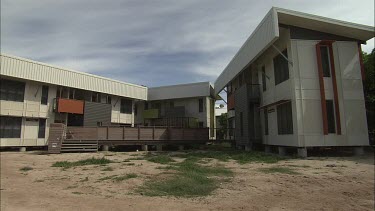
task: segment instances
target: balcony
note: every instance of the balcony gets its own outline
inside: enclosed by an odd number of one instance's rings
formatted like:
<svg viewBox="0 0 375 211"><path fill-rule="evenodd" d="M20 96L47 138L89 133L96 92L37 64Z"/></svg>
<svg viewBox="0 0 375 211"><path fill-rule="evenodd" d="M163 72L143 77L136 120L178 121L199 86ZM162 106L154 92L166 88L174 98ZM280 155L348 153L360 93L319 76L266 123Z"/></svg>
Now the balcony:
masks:
<svg viewBox="0 0 375 211"><path fill-rule="evenodd" d="M55 112L63 113L82 114L84 113L84 101L80 100L68 99L61 98L58 98L54 99L54 108L53 108Z"/></svg>
<svg viewBox="0 0 375 211"><path fill-rule="evenodd" d="M147 109L149 110L144 110L143 113L143 118L146 119L152 119L159 118L159 109Z"/></svg>

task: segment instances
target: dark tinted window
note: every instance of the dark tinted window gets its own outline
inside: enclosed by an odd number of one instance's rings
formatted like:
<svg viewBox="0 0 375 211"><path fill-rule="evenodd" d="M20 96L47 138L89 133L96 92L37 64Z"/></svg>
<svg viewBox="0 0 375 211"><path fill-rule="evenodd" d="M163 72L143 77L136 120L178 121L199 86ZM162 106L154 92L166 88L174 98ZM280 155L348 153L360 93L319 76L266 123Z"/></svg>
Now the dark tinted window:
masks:
<svg viewBox="0 0 375 211"><path fill-rule="evenodd" d="M20 138L21 130L22 118L20 117L16 117L0 116L0 138Z"/></svg>
<svg viewBox="0 0 375 211"><path fill-rule="evenodd" d="M47 105L48 101L48 95L49 87L47 86L42 86L42 93L41 100L41 104L46 105Z"/></svg>
<svg viewBox="0 0 375 211"><path fill-rule="evenodd" d="M292 112L291 103L289 102L277 106L277 117L278 129L278 133L279 135L286 134L293 134L293 127Z"/></svg>
<svg viewBox="0 0 375 211"><path fill-rule="evenodd" d="M279 84L280 83L289 79L289 71L288 62L286 58L285 58L280 54L273 59L274 69L275 81L275 85ZM287 52L287 50L285 50L281 53L287 57L288 57Z"/></svg>
<svg viewBox="0 0 375 211"><path fill-rule="evenodd" d="M45 138L46 121L46 120L47 119L39 119L39 125L38 134L38 138Z"/></svg>
<svg viewBox="0 0 375 211"><path fill-rule="evenodd" d="M262 81L263 91L266 91L266 77L265 70L265 66L262 66Z"/></svg>
<svg viewBox="0 0 375 211"><path fill-rule="evenodd" d="M0 81L0 100L13 101L22 102L24 101L25 83L23 82L14 81L2 79Z"/></svg>
<svg viewBox="0 0 375 211"><path fill-rule="evenodd" d="M132 101L127 99L121 99L121 103L120 110L121 113L130 114L132 114Z"/></svg>
<svg viewBox="0 0 375 211"><path fill-rule="evenodd" d="M203 99L201 99L203 98L199 99L199 112L203 112L203 106L204 108L203 103Z"/></svg>
<svg viewBox="0 0 375 211"><path fill-rule="evenodd" d="M323 76L326 77L330 77L330 62L328 50L328 46L320 46L321 57L323 72Z"/></svg>
<svg viewBox="0 0 375 211"><path fill-rule="evenodd" d="M327 119L328 123L328 133L334 133L336 132L335 127L335 118L334 109L334 105L332 100L326 100Z"/></svg>

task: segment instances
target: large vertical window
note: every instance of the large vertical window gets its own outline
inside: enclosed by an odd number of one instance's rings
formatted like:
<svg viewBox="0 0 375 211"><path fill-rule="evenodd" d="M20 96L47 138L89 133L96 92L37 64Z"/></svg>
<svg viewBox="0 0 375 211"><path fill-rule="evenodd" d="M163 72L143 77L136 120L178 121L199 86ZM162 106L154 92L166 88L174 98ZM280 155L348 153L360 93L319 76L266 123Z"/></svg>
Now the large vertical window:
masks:
<svg viewBox="0 0 375 211"><path fill-rule="evenodd" d="M0 100L11 101L23 102L24 100L25 84L24 82L14 81L3 79L1 79L0 82Z"/></svg>
<svg viewBox="0 0 375 211"><path fill-rule="evenodd" d="M45 138L46 123L46 119L39 119L39 123L38 134L38 138Z"/></svg>
<svg viewBox="0 0 375 211"><path fill-rule="evenodd" d="M47 86L42 86L42 93L41 100L41 104L46 105L47 105L48 101L48 95L49 87Z"/></svg>
<svg viewBox="0 0 375 211"><path fill-rule="evenodd" d="M203 110L204 107L203 98L200 98L199 101L199 112L203 112L204 108Z"/></svg>
<svg viewBox="0 0 375 211"><path fill-rule="evenodd" d="M265 66L262 66L262 83L263 91L266 91L266 79Z"/></svg>
<svg viewBox="0 0 375 211"><path fill-rule="evenodd" d="M278 129L278 133L279 135L288 134L293 134L293 127L292 112L291 103L289 102L277 106L277 117Z"/></svg>
<svg viewBox="0 0 375 211"><path fill-rule="evenodd" d="M268 120L268 111L266 107L264 110L264 123L265 135L269 135Z"/></svg>
<svg viewBox="0 0 375 211"><path fill-rule="evenodd" d="M328 133L336 133L335 119L334 108L333 100L326 100L326 105L327 117L328 129Z"/></svg>
<svg viewBox="0 0 375 211"><path fill-rule="evenodd" d="M243 122L243 112L240 112L240 135L242 138L244 133Z"/></svg>
<svg viewBox="0 0 375 211"><path fill-rule="evenodd" d="M288 60L282 56L288 57L286 48L282 53L284 55L279 54L278 56L274 57L273 62L274 66L275 84L276 85L285 81L289 79L289 73Z"/></svg>
<svg viewBox="0 0 375 211"><path fill-rule="evenodd" d="M331 75L330 65L329 52L328 46L320 46L321 57L323 72L323 77L330 77Z"/></svg>
<svg viewBox="0 0 375 211"><path fill-rule="evenodd" d="M21 130L22 118L20 117L16 117L0 116L0 138L20 138L21 134Z"/></svg>
<svg viewBox="0 0 375 211"><path fill-rule="evenodd" d="M121 103L120 110L121 113L130 114L132 114L132 100L126 99L121 99Z"/></svg>

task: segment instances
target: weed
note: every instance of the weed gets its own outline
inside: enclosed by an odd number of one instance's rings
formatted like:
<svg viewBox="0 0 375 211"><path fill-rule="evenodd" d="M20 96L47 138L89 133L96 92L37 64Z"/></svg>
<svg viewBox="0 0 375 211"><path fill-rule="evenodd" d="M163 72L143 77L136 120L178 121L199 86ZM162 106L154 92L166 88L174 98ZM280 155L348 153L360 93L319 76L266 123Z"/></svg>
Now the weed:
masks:
<svg viewBox="0 0 375 211"><path fill-rule="evenodd" d="M104 158L93 158L77 161L73 162L65 161L56 162L51 166L54 167L62 167L65 169L78 166L93 165L103 165L114 162L112 161L107 159L103 157Z"/></svg>
<svg viewBox="0 0 375 211"><path fill-rule="evenodd" d="M108 176L101 178L98 179L98 181L103 181L112 179L118 175L111 175L113 176Z"/></svg>
<svg viewBox="0 0 375 211"><path fill-rule="evenodd" d="M166 155L156 155L154 156L149 156L148 155L147 160L151 162L163 164L167 164L171 162L175 162L175 160L173 160L170 156Z"/></svg>
<svg viewBox="0 0 375 211"><path fill-rule="evenodd" d="M114 181L119 182L124 180L128 180L129 179L138 177L138 175L133 173L130 173L123 176L120 176L112 178Z"/></svg>
<svg viewBox="0 0 375 211"><path fill-rule="evenodd" d="M20 168L20 171L29 171L34 169L31 167L28 166Z"/></svg>
<svg viewBox="0 0 375 211"><path fill-rule="evenodd" d="M277 173L288 174L295 175L300 174L300 173L293 170L289 168L283 167L271 167L269 168L264 168L260 169L261 172L266 173Z"/></svg>
<svg viewBox="0 0 375 211"><path fill-rule="evenodd" d="M115 170L111 167L107 167L103 169L101 170L103 171L111 171Z"/></svg>

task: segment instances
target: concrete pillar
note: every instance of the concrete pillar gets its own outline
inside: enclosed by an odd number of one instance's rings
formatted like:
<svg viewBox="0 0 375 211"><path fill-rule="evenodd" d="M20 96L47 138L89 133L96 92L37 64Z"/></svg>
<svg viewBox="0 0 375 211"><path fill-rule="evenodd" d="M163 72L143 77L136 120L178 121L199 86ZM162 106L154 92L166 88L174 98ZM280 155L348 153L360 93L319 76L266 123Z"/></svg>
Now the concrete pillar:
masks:
<svg viewBox="0 0 375 211"><path fill-rule="evenodd" d="M306 158L307 156L307 148L299 148L297 149L298 155L299 157Z"/></svg>
<svg viewBox="0 0 375 211"><path fill-rule="evenodd" d="M360 156L364 155L364 147L353 147L353 151L355 156Z"/></svg>
<svg viewBox="0 0 375 211"><path fill-rule="evenodd" d="M148 145L142 145L142 151L148 151Z"/></svg>
<svg viewBox="0 0 375 211"><path fill-rule="evenodd" d="M107 145L103 145L102 147L102 151L109 151L109 146Z"/></svg>
<svg viewBox="0 0 375 211"><path fill-rule="evenodd" d="M26 147L20 147L19 150L19 152L26 152Z"/></svg>
<svg viewBox="0 0 375 211"><path fill-rule="evenodd" d="M285 156L286 154L286 147L282 147L280 146L279 145L278 150L280 156Z"/></svg>
<svg viewBox="0 0 375 211"><path fill-rule="evenodd" d="M250 145L245 145L245 151L251 151L252 150L252 146Z"/></svg>
<svg viewBox="0 0 375 211"><path fill-rule="evenodd" d="M162 151L162 147L164 146L161 145L156 145L156 150L158 151Z"/></svg>
<svg viewBox="0 0 375 211"><path fill-rule="evenodd" d="M271 146L266 145L265 148L265 153L271 153Z"/></svg>
<svg viewBox="0 0 375 211"><path fill-rule="evenodd" d="M184 150L184 145L179 145L178 148L180 150Z"/></svg>

